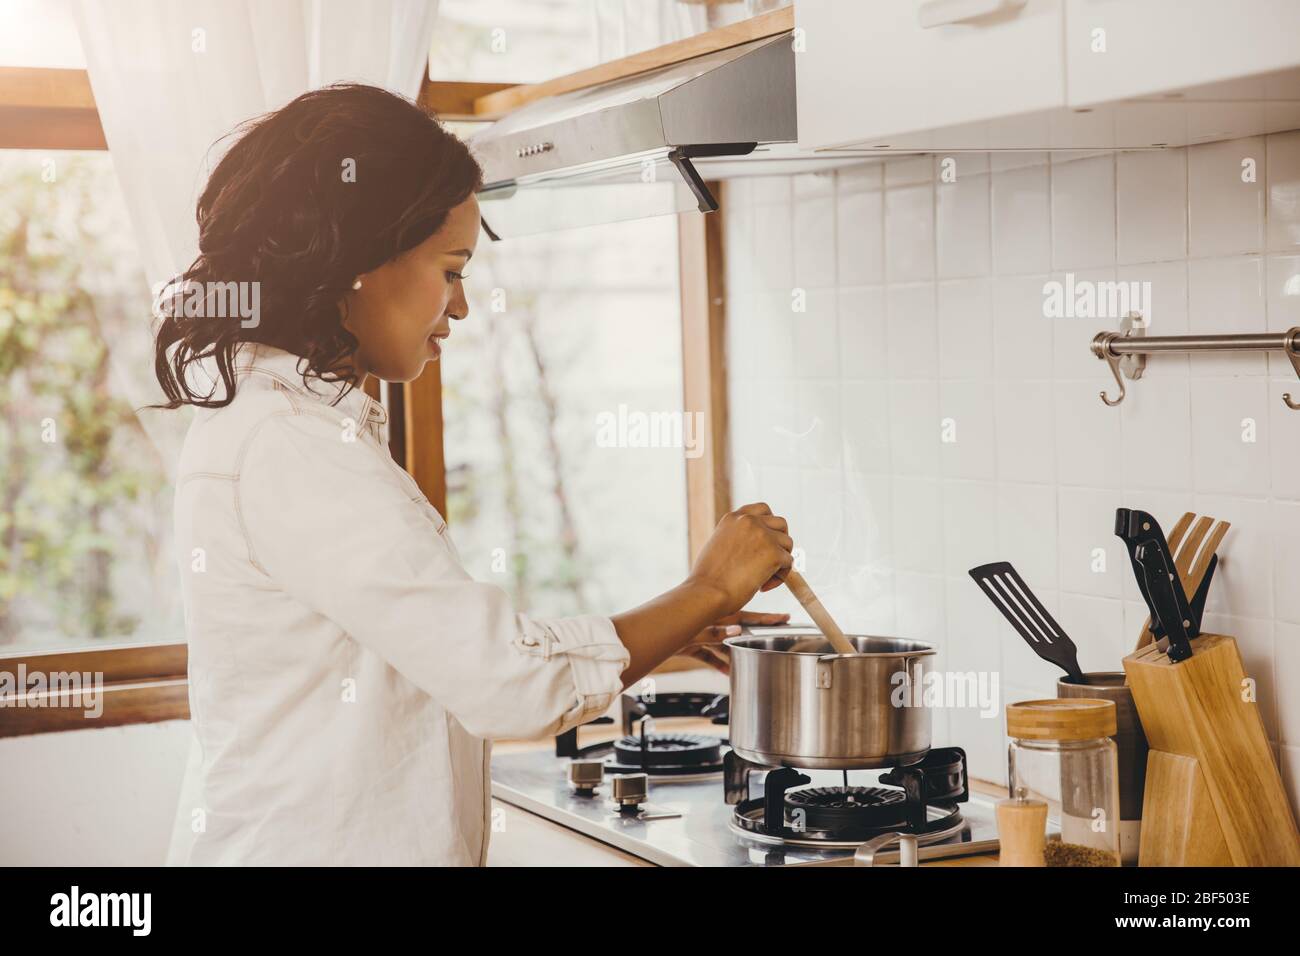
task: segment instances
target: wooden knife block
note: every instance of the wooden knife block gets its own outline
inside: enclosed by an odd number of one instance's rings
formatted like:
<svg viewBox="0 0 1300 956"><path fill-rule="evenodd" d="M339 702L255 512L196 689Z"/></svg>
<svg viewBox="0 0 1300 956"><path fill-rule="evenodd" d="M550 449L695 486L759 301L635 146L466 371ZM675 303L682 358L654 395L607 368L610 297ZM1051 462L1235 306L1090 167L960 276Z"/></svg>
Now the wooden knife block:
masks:
<svg viewBox="0 0 1300 956"><path fill-rule="evenodd" d="M1243 700L1245 673L1235 639L1227 635L1203 634L1192 641L1193 657L1174 663L1152 643L1123 659L1124 668L1149 746L1139 856L1141 866L1300 866L1300 837L1255 701Z"/></svg>

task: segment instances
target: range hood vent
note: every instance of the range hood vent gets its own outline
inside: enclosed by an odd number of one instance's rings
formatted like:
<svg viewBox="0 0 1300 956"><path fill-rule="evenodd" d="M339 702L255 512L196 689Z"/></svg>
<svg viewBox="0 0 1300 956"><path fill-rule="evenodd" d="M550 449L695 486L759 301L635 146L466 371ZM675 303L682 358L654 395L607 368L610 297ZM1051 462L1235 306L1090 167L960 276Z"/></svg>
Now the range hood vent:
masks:
<svg viewBox="0 0 1300 956"><path fill-rule="evenodd" d="M695 210L710 212L718 206L705 181L745 174L780 174L857 162L855 155L799 153L797 142L794 52L787 32L707 54L641 74L539 100L510 113L468 141L484 169L484 186L478 195L485 228L492 239Z"/></svg>

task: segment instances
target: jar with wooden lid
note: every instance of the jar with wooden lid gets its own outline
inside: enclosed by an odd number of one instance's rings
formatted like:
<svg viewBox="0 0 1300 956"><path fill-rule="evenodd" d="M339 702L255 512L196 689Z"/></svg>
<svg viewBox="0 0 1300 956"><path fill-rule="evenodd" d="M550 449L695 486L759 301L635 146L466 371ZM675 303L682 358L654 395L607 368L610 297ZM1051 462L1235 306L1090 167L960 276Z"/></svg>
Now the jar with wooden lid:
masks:
<svg viewBox="0 0 1300 956"><path fill-rule="evenodd" d="M1120 866L1120 811L1116 746L1113 740L1117 724L1114 701L1088 698L1030 700L1009 705L1006 710L1009 745L1009 794L1016 805L1008 810L1045 804L1047 817L1058 825L1061 837L1048 839L1042 845L1043 865L1050 866Z"/></svg>

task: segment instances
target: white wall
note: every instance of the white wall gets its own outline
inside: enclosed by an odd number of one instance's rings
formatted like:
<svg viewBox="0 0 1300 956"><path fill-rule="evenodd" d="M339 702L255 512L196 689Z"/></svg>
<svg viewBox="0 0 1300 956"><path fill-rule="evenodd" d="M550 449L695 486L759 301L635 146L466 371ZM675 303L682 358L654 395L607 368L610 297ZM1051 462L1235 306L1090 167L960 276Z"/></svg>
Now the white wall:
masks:
<svg viewBox="0 0 1300 956"><path fill-rule="evenodd" d="M68 865L119 866L164 864L190 739L189 721L170 722L0 738L0 837L0 865L64 866Z"/></svg>
<svg viewBox="0 0 1300 956"><path fill-rule="evenodd" d="M903 157L834 174L734 182L726 193L732 446L735 500L764 499L791 519L794 538L808 551L806 575L828 606L859 629L932 641L941 646L941 667L999 673L1003 702L1054 695L1054 674L991 607L965 571L988 560L1011 560L1080 647L1085 670L1119 670L1146 616L1122 544L1111 532L1115 507L1149 509L1168 529L1185 509L1231 519L1204 626L1237 636L1250 673L1259 681L1263 719L1278 751L1294 804L1300 784L1300 698L1277 693L1300 677L1300 413L1284 408L1280 393L1300 389L1284 357L1193 355L1154 358L1121 407L1105 408L1097 393L1114 382L1087 346L1095 332L1119 327L1112 319L1044 319L1042 285L1070 270L1080 278L1152 281L1151 333L1282 330L1300 324L1300 131L1170 151L1093 155L956 154L956 182L936 182L943 156ZM962 711L940 715L935 740L965 746L977 776L1004 780L1003 715L987 721ZM941 442L943 418L954 419L957 441ZM1253 159L1258 181L1242 182L1242 160ZM1091 570L1094 548L1105 548L1105 572ZM791 309L796 289L807 290L807 312ZM1242 441L1246 418L1256 421L1257 442Z"/></svg>

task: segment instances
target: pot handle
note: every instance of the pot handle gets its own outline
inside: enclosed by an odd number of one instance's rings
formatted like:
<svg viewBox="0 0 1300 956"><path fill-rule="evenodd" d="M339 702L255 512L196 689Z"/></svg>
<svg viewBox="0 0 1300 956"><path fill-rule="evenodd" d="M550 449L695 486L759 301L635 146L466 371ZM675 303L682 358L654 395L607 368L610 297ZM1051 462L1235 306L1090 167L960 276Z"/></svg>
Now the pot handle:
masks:
<svg viewBox="0 0 1300 956"><path fill-rule="evenodd" d="M842 654L832 653L819 656L817 660L817 673L816 686L821 689L829 689L832 685L832 665L835 661L859 657L859 654Z"/></svg>

